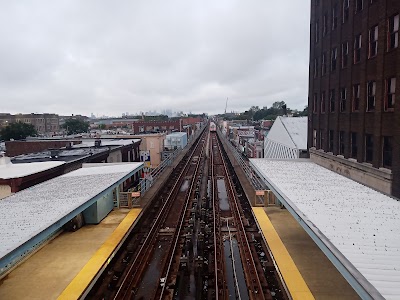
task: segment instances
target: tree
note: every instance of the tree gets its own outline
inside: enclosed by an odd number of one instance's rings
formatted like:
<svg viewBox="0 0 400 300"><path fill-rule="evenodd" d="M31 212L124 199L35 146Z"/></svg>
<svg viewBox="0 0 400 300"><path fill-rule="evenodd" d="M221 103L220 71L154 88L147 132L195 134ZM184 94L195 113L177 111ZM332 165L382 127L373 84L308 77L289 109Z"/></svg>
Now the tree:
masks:
<svg viewBox="0 0 400 300"><path fill-rule="evenodd" d="M62 127L67 130L67 134L77 134L85 132L88 132L89 127L89 123L79 119L67 119L63 125Z"/></svg>
<svg viewBox="0 0 400 300"><path fill-rule="evenodd" d="M300 116L308 116L308 106L306 105L304 109L300 114Z"/></svg>
<svg viewBox="0 0 400 300"><path fill-rule="evenodd" d="M24 139L29 136L37 136L37 132L34 126L35 125L19 122L15 122L17 123L11 123L5 127L0 130L0 135L2 140L8 141L12 139L16 140L20 140Z"/></svg>

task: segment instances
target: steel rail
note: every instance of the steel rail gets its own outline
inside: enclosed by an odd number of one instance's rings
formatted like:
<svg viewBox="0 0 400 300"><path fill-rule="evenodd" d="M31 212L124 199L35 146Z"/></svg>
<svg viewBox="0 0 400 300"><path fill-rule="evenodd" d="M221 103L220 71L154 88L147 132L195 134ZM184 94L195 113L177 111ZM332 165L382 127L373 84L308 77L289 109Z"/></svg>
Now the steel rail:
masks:
<svg viewBox="0 0 400 300"><path fill-rule="evenodd" d="M217 252L218 251L217 236L218 232L217 231L217 226L216 221L217 223L216 203L215 198L216 200L216 191L214 175L214 161L213 140L210 132L209 136L210 144L211 176L211 180L210 180L212 187L212 196L213 218L213 222L214 244L214 268L215 294L217 300L219 298L218 277L218 268L219 270Z"/></svg>
<svg viewBox="0 0 400 300"><path fill-rule="evenodd" d="M119 288L113 298L113 300L130 298L127 294L131 289L132 283L137 276L138 272L140 268L137 268L138 261L140 260L143 266L143 257L147 258L151 252L149 248L153 246L153 242L155 239L160 226L167 212L166 208L172 204L172 201L170 201L179 191L178 185L181 184L184 175L187 171L189 163L194 155L195 151L192 151L189 158L186 162L173 186L157 216L151 228L139 250L133 262L130 266L127 274L124 278ZM197 149L201 141L201 136L194 148Z"/></svg>
<svg viewBox="0 0 400 300"><path fill-rule="evenodd" d="M229 221L227 218L226 223L226 225L228 230L230 245L232 261L233 272L235 281L235 286L237 293L236 297L240 300L241 300L240 288L239 287L237 275L235 263L235 259L233 249L232 235L230 229L229 225Z"/></svg>
<svg viewBox="0 0 400 300"><path fill-rule="evenodd" d="M233 186L225 160L224 158L222 161L227 180L229 193L231 194L231 203L233 203L235 208L233 211L236 223L239 224L238 235L241 241L241 248L246 247L241 252L243 264L247 268L248 272L245 272L247 283L249 287L254 287L252 280L253 278L249 278L254 275L259 291L257 291L253 294L249 294L251 299L265 299L260 279L258 274L256 265L252 254L250 245L248 240L238 204L238 200L236 196L235 190ZM243 259L246 259L245 255L248 255L251 261L251 265L247 264L247 261L243 261ZM224 157L220 146L217 142L217 147L220 154L222 158ZM253 270L249 270L250 266L251 266Z"/></svg>
<svg viewBox="0 0 400 300"><path fill-rule="evenodd" d="M190 200L192 196L193 189L195 184L201 162L204 150L204 146L201 150L200 154L196 163L196 167L194 172L189 190L186 197L184 209L182 210L179 222L178 228L175 232L173 240L173 246L169 248L171 253L172 249L172 254L170 253L170 259L168 263L166 273L160 278L166 278L165 283L162 287L159 298L160 300L163 298L166 286L167 286L167 280L170 274L170 272L175 256L175 252L179 246L177 246L180 238L181 238L181 233L185 219L184 217L187 211Z"/></svg>

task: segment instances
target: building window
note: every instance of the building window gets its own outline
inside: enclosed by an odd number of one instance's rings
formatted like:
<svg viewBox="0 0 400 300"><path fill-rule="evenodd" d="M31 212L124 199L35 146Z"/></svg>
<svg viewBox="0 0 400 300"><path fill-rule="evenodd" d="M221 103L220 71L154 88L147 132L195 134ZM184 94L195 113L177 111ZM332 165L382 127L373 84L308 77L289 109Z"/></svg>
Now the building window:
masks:
<svg viewBox="0 0 400 300"><path fill-rule="evenodd" d="M382 152L383 156L382 159L382 163L383 167L389 167L389 169L392 165L392 137L388 136L383 136L383 147Z"/></svg>
<svg viewBox="0 0 400 300"><path fill-rule="evenodd" d="M353 85L353 104L352 109L354 111L359 111L360 101L360 84L357 84Z"/></svg>
<svg viewBox="0 0 400 300"><path fill-rule="evenodd" d="M385 111L392 111L394 110L395 98L396 80L396 78L388 78L386 82L386 91L385 108L384 106Z"/></svg>
<svg viewBox="0 0 400 300"><path fill-rule="evenodd" d="M318 25L319 21L318 19L315 23L315 43L318 43L319 39L319 27Z"/></svg>
<svg viewBox="0 0 400 300"><path fill-rule="evenodd" d="M378 26L375 26L371 28L369 32L369 58L375 57L377 55L378 45Z"/></svg>
<svg viewBox="0 0 400 300"><path fill-rule="evenodd" d="M343 22L344 24L347 20L348 22L349 16L349 0L343 0Z"/></svg>
<svg viewBox="0 0 400 300"><path fill-rule="evenodd" d="M337 27L338 19L338 15L337 4L338 3L334 4L332 11L332 30L336 29Z"/></svg>
<svg viewBox="0 0 400 300"><path fill-rule="evenodd" d="M367 111L374 111L375 107L375 100L376 86L376 82L374 81L369 81L367 84Z"/></svg>
<svg viewBox="0 0 400 300"><path fill-rule="evenodd" d="M356 2L356 13L361 11L363 8L363 0L358 0L354 1Z"/></svg>
<svg viewBox="0 0 400 300"><path fill-rule="evenodd" d="M317 145L317 131L315 128L313 131L313 139L312 143L313 147L317 148L315 147L317 147L316 143Z"/></svg>
<svg viewBox="0 0 400 300"><path fill-rule="evenodd" d="M333 154L334 140L334 132L333 130L329 130L328 135L329 133L329 144L328 147L329 145L328 149L330 153L331 151Z"/></svg>
<svg viewBox="0 0 400 300"><path fill-rule="evenodd" d="M344 143L344 131L339 131L339 153L340 155L344 155L345 144Z"/></svg>
<svg viewBox="0 0 400 300"><path fill-rule="evenodd" d="M343 68L347 67L348 61L348 55L349 51L348 42L346 42L342 44L342 68Z"/></svg>
<svg viewBox="0 0 400 300"><path fill-rule="evenodd" d="M327 33L327 29L328 17L326 11L323 16L323 27L322 36L325 36Z"/></svg>
<svg viewBox="0 0 400 300"><path fill-rule="evenodd" d="M357 133L353 132L351 134L351 157L357 159L358 148L357 145Z"/></svg>
<svg viewBox="0 0 400 300"><path fill-rule="evenodd" d="M320 131L319 139L319 143L320 147L318 148L323 149L324 149L324 131L322 128Z"/></svg>
<svg viewBox="0 0 400 300"><path fill-rule="evenodd" d="M313 98L313 113L317 113L317 95L318 94L314 93Z"/></svg>
<svg viewBox="0 0 400 300"><path fill-rule="evenodd" d="M326 53L323 53L322 56L321 67L322 65L321 74L322 76L326 74Z"/></svg>
<svg viewBox="0 0 400 300"><path fill-rule="evenodd" d="M332 89L330 91L330 112L334 112L335 110L335 91L336 90Z"/></svg>
<svg viewBox="0 0 400 300"><path fill-rule="evenodd" d="M388 50L392 49L397 48L398 44L398 40L399 22L399 16L398 14L389 18L388 31Z"/></svg>
<svg viewBox="0 0 400 300"><path fill-rule="evenodd" d="M362 38L361 34L357 34L354 40L354 63L356 63L360 62L361 56L361 48L362 44L360 43L362 42L361 39Z"/></svg>
<svg viewBox="0 0 400 300"><path fill-rule="evenodd" d="M315 79L318 75L318 58L315 58L314 61L314 65L313 76Z"/></svg>
<svg viewBox="0 0 400 300"><path fill-rule="evenodd" d="M342 88L341 91L340 109L341 112L345 112L346 110L346 102L347 94L347 90L346 88Z"/></svg>
<svg viewBox="0 0 400 300"><path fill-rule="evenodd" d="M365 137L365 161L369 163L372 163L373 159L373 136L370 134L366 134Z"/></svg>
<svg viewBox="0 0 400 300"><path fill-rule="evenodd" d="M332 72L336 70L337 54L337 49L336 47L332 49L331 54L331 70Z"/></svg>
<svg viewBox="0 0 400 300"><path fill-rule="evenodd" d="M321 113L325 113L325 92L322 92L321 95Z"/></svg>

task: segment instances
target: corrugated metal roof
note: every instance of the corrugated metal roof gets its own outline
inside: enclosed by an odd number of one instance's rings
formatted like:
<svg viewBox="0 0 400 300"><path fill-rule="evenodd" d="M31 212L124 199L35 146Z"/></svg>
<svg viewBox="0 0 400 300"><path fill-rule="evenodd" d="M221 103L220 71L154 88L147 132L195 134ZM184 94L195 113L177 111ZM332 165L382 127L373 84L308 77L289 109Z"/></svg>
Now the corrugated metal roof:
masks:
<svg viewBox="0 0 400 300"><path fill-rule="evenodd" d="M341 260L341 255L337 255L345 268L363 275L356 279L361 282L364 280L380 293L385 299L400 299L400 202L390 197L322 167L307 160L282 160L250 159L251 163L266 180L267 184L274 188L292 207L302 215L303 221L316 231L322 242L334 248L346 258Z"/></svg>
<svg viewBox="0 0 400 300"><path fill-rule="evenodd" d="M109 165L101 164L97 167L84 168L74 171L19 192L0 201L0 259L10 252L29 240L65 216L110 187L131 172L139 168L144 163L125 163L123 164L115 164Z"/></svg>
<svg viewBox="0 0 400 300"><path fill-rule="evenodd" d="M297 149L307 149L307 132L308 118L306 117L278 117L282 122L290 136L293 141L297 147Z"/></svg>

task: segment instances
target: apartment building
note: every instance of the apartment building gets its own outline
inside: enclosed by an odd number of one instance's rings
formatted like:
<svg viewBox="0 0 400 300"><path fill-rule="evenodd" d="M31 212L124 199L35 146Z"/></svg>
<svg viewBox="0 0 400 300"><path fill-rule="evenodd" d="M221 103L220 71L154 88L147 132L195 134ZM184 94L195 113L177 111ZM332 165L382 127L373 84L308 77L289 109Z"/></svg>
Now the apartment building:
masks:
<svg viewBox="0 0 400 300"><path fill-rule="evenodd" d="M310 40L308 144L311 159L333 170L383 192L400 197L400 104L398 99L400 76L399 23L400 1L378 0L311 0Z"/></svg>

